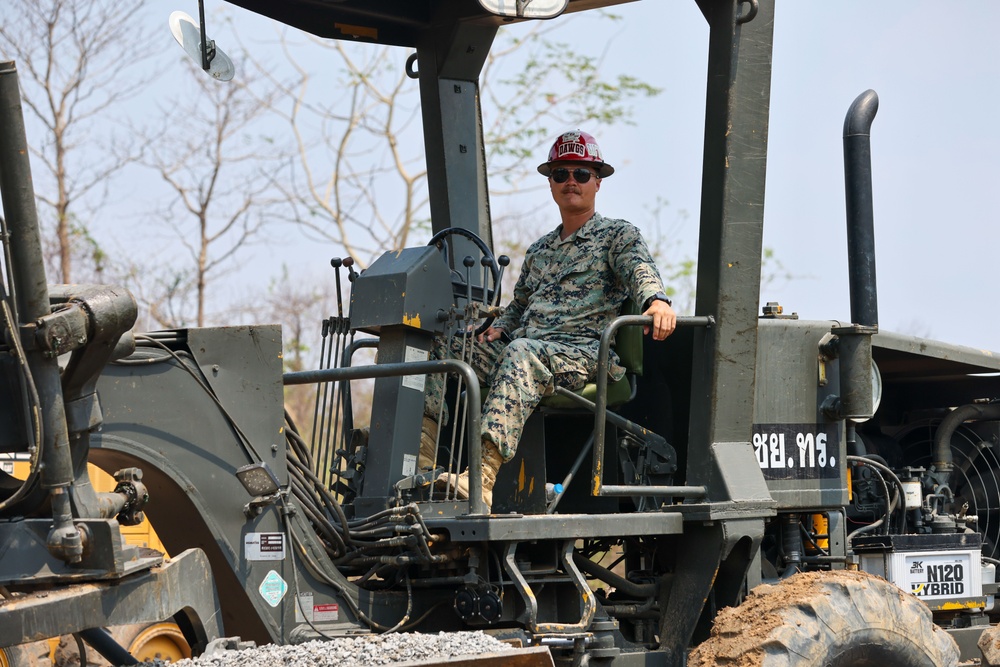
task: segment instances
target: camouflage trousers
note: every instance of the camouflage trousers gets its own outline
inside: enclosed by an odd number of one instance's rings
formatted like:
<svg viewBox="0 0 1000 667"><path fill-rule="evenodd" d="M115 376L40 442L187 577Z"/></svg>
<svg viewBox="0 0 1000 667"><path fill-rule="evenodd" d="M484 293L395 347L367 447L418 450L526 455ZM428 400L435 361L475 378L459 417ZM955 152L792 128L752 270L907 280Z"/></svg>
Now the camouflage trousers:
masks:
<svg viewBox="0 0 1000 667"><path fill-rule="evenodd" d="M485 395L482 413L482 439L493 442L506 462L514 456L525 422L542 398L553 394L556 386L578 391L596 375L597 359L581 348L563 343L523 338L507 342L498 341L479 343L471 338L464 342L460 336L448 340L439 336L431 353L432 358L464 358L475 371ZM437 421L441 414L444 423L448 422L447 406L443 404L444 374L427 375L425 390L425 414Z"/></svg>

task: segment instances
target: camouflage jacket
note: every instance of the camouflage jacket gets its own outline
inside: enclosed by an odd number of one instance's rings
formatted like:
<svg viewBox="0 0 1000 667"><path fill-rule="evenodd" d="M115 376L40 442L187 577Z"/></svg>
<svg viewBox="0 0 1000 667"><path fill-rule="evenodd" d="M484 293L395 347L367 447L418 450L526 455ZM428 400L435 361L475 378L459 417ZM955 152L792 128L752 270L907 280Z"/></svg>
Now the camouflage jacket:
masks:
<svg viewBox="0 0 1000 667"><path fill-rule="evenodd" d="M493 326L504 330L513 339L524 337L557 341L576 346L596 360L601 333L619 312L622 303L630 296L638 305L665 288L638 228L625 220L611 219L595 214L584 226L564 240L560 239L561 225L528 247L511 302ZM618 379L623 371L615 362L611 375Z"/></svg>

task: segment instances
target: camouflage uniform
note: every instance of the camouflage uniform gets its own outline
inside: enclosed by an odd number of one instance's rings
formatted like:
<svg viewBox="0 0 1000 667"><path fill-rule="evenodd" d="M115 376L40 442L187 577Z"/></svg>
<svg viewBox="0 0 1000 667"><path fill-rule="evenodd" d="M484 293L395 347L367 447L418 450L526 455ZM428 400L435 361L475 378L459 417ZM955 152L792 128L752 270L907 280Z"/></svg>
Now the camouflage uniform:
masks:
<svg viewBox="0 0 1000 667"><path fill-rule="evenodd" d="M471 364L484 387L489 387L482 413L482 436L495 444L506 462L514 455L525 422L542 397L553 394L556 385L577 391L595 377L601 334L630 295L639 305L664 288L647 247L638 229L629 222L596 215L565 240L560 239L561 225L529 246L510 304L492 326L506 332L511 339L473 345ZM441 375L428 376L425 413L437 420L441 407ZM625 371L613 357L610 372L612 379L619 379ZM447 354L444 340L438 342L433 353L437 359ZM461 339L454 339L451 354L458 357Z"/></svg>

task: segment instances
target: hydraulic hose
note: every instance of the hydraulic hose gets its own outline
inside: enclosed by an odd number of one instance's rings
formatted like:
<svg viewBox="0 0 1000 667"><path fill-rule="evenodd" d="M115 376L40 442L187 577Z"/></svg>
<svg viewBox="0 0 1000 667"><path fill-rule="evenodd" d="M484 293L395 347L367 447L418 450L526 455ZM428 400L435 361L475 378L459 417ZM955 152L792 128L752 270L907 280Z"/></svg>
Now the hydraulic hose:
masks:
<svg viewBox="0 0 1000 667"><path fill-rule="evenodd" d="M632 582L622 577L577 553L573 553L574 563L580 570L597 578L614 587L619 591L634 597L644 598L655 596L658 590L658 585L654 583L648 584L643 584Z"/></svg>
<svg viewBox="0 0 1000 667"><path fill-rule="evenodd" d="M16 67L12 61L0 62L0 164L0 192L8 231L11 236L9 270L15 290L14 296L19 324L32 326L51 311L29 161L29 156ZM48 489L53 523L46 544L53 556L68 563L80 563L84 550L83 535L74 524L70 494L74 476L58 360L39 350L28 351L27 359L38 394L43 428L43 447L40 473L42 488ZM15 328L10 334L20 335Z"/></svg>
<svg viewBox="0 0 1000 667"><path fill-rule="evenodd" d="M934 441L934 460L933 465L938 469L944 471L951 471L953 464L953 458L951 450L951 439L955 432L962 423L971 420L1000 419L1000 403L992 403L988 404L969 404L958 407L942 420L937 429Z"/></svg>

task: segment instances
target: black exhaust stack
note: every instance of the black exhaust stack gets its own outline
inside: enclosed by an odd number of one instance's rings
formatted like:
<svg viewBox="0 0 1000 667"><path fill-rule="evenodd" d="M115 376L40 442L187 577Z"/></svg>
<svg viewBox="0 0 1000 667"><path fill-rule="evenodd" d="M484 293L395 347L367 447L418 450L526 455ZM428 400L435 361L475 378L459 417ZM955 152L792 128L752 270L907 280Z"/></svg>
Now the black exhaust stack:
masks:
<svg viewBox="0 0 1000 667"><path fill-rule="evenodd" d="M878 97L875 91L869 90L855 99L846 116L843 135L846 195L851 317L854 324L877 327L878 323L872 177L870 136L871 126L878 109Z"/></svg>
<svg viewBox="0 0 1000 667"><path fill-rule="evenodd" d="M877 288L876 282L870 129L878 108L878 97L874 90L869 90L856 98L846 115L843 134L844 150L851 316L852 324L834 327L831 332L839 338L840 394L837 417L858 421L870 418L875 410L872 388L872 336L878 332Z"/></svg>

